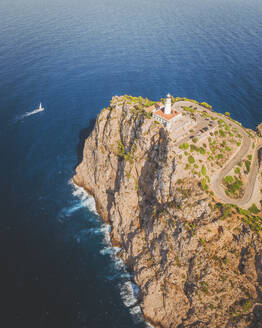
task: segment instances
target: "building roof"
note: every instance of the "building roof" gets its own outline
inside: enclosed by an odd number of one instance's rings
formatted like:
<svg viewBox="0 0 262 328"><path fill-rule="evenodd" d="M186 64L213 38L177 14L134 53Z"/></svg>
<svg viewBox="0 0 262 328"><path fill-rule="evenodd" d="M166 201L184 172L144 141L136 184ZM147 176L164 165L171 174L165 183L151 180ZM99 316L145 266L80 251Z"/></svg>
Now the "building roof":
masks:
<svg viewBox="0 0 262 328"><path fill-rule="evenodd" d="M157 103L149 107L145 107L144 110L149 113L153 112L155 110L161 108L159 107L164 105L160 102Z"/></svg>
<svg viewBox="0 0 262 328"><path fill-rule="evenodd" d="M153 114L156 115L167 121L173 120L172 119L176 116L180 114L180 113L172 109L171 112L171 114L165 114L161 109L159 110L158 110Z"/></svg>

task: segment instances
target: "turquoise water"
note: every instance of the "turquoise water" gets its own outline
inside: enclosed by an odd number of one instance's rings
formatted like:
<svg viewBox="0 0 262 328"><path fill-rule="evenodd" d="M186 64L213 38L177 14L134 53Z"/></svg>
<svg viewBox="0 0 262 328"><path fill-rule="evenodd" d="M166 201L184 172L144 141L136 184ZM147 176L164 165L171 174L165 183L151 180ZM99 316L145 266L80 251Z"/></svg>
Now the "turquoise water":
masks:
<svg viewBox="0 0 262 328"><path fill-rule="evenodd" d="M164 0L160 1L78 0L73 2L68 0L0 0L0 91L1 209L0 232L1 277L0 296L4 305L1 309L1 320L5 327L103 327L116 328L145 326L135 306L129 277L120 263L115 261L107 239L107 228L92 210L91 201L80 191L74 189L70 182L78 160L79 138L85 136L86 130L101 108L107 106L112 96L123 94L141 95L156 100L170 92L175 96L186 97L208 102L219 112L229 111L233 117L252 129L262 120L262 3L258 0L217 0ZM35 109L41 100L47 111L24 117L25 113Z"/></svg>

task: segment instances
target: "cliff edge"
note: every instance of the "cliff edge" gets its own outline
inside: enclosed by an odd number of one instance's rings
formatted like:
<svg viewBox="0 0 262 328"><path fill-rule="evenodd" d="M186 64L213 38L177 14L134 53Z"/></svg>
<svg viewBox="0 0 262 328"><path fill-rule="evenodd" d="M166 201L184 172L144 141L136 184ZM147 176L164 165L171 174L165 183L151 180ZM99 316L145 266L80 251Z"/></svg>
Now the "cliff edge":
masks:
<svg viewBox="0 0 262 328"><path fill-rule="evenodd" d="M103 109L98 116L93 130L85 143L82 162L76 169L74 182L88 191L95 198L98 212L103 219L111 225L111 238L113 245L121 247L120 256L134 275L134 281L140 288L140 302L145 319L156 327L168 328L177 327L262 327L262 247L261 236L262 222L261 213L258 207L244 210L236 205L222 203L216 196L209 183L207 159L192 156L194 149L187 155L177 152L184 147L176 148L176 142L168 130L153 118L148 108L154 105L146 99L124 96L113 98L109 107ZM199 147L198 155L208 156ZM188 166L183 165L183 155L188 161ZM198 148L198 141L192 142ZM261 167L258 174L261 180Z"/></svg>

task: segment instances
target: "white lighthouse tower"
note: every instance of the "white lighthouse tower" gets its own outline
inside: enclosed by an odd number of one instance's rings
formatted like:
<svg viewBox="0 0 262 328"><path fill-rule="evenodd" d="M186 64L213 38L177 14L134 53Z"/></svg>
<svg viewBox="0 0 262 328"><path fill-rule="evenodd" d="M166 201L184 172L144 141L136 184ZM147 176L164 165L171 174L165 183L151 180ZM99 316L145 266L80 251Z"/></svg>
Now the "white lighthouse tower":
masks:
<svg viewBox="0 0 262 328"><path fill-rule="evenodd" d="M171 113L171 95L168 93L166 97L165 106L164 112L165 114L170 115Z"/></svg>

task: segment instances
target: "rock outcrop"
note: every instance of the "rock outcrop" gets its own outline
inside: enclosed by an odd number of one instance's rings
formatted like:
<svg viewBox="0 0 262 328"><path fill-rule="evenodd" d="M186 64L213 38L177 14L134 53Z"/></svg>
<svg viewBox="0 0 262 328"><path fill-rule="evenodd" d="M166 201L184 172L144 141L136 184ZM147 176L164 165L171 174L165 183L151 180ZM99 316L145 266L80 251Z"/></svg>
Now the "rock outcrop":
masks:
<svg viewBox="0 0 262 328"><path fill-rule="evenodd" d="M257 132L261 138L262 136L262 123L260 123L256 128Z"/></svg>
<svg viewBox="0 0 262 328"><path fill-rule="evenodd" d="M141 104L136 104L123 97L114 97L109 107L102 110L96 121L95 127L85 143L82 163L77 167L74 182L85 189L95 197L98 212L105 221L112 225L111 238L113 244L121 247L120 256L134 275L134 281L140 288L140 302L145 319L156 327L168 328L176 327L262 327L261 317L262 299L262 247L260 231L260 216L254 216L234 206L226 205L217 202L212 192L201 187L200 181L189 174L184 180L177 179L176 154L173 149L173 142L162 125L154 121Z"/></svg>

